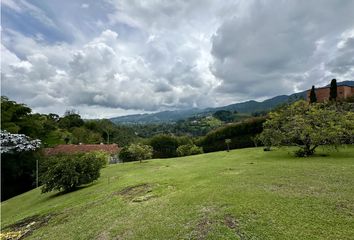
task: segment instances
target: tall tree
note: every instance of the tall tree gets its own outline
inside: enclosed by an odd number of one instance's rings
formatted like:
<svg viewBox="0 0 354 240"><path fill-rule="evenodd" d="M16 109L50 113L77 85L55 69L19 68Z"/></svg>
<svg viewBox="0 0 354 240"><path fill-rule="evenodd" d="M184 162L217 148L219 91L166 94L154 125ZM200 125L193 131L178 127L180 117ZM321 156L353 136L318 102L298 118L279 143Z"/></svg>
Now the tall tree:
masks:
<svg viewBox="0 0 354 240"><path fill-rule="evenodd" d="M19 104L14 101L9 100L6 96L1 96L1 128L2 130L6 130L11 133L18 133L21 131L23 123L27 123L28 118L31 113L31 109L25 105L23 104ZM29 134L27 133L23 133L27 135Z"/></svg>
<svg viewBox="0 0 354 240"><path fill-rule="evenodd" d="M59 119L58 123L60 128L69 129L69 130L75 127L80 127L84 125L84 121L82 120L80 115L73 110L71 111L66 111L63 117Z"/></svg>
<svg viewBox="0 0 354 240"><path fill-rule="evenodd" d="M317 97L315 91L315 86L312 86L312 88L310 94L310 103L316 103L317 101Z"/></svg>
<svg viewBox="0 0 354 240"><path fill-rule="evenodd" d="M336 100L337 96L337 84L336 79L332 79L330 87L330 95L329 100L334 101Z"/></svg>
<svg viewBox="0 0 354 240"><path fill-rule="evenodd" d="M354 118L353 105L346 103L342 105L337 105L324 103L318 104L309 104L304 101L299 101L286 108L280 109L278 111L269 113L269 117L264 124L264 129L260 136L260 140L268 147L273 146L296 146L300 148L296 153L297 156L309 156L313 154L318 146L333 146L343 144L351 144L354 140Z"/></svg>

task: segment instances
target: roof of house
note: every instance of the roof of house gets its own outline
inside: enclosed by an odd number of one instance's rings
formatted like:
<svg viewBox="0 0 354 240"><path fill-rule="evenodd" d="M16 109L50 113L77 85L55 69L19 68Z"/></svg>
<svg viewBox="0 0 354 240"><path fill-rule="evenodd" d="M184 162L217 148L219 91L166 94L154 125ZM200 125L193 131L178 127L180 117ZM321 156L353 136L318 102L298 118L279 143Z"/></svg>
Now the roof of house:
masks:
<svg viewBox="0 0 354 240"><path fill-rule="evenodd" d="M111 154L116 154L119 150L119 148L117 144L82 144L78 145L68 144L66 145L58 145L53 148L48 148L44 149L44 154L47 155L68 154L79 153L97 151L102 151L107 152Z"/></svg>

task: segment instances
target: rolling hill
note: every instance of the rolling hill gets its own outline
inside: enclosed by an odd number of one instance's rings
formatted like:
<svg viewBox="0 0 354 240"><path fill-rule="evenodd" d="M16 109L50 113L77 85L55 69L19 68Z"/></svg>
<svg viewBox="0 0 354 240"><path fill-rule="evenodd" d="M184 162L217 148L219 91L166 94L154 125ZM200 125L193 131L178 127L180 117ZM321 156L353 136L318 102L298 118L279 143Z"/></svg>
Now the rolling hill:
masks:
<svg viewBox="0 0 354 240"><path fill-rule="evenodd" d="M297 100L306 98L306 91L301 92L288 95L280 95L260 102L252 100L248 101L215 108L208 108L202 109L196 108L181 110L169 111L165 111L149 114L137 114L111 118L110 120L115 123L127 124L132 123L157 123L174 122L192 117L197 115L200 116L204 116L209 115L219 110L223 110L236 111L240 113L246 113L250 114L254 113L259 112L269 111L282 104L292 102ZM344 81L336 83L339 85L345 85L354 86L354 81Z"/></svg>

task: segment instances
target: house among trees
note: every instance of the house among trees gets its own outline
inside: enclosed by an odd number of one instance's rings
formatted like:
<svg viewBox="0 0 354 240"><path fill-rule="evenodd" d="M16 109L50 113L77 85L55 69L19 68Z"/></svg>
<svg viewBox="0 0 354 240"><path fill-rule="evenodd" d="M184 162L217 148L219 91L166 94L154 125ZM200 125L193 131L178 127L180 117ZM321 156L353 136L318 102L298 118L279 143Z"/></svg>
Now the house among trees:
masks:
<svg viewBox="0 0 354 240"><path fill-rule="evenodd" d="M337 95L336 99L339 100L347 99L348 98L354 96L354 87L347 85L340 85L342 86L337 86ZM322 102L329 101L330 99L330 91L331 87L329 85L328 87L324 87L318 88L315 89L315 94L317 101L318 102ZM307 91L307 101L311 101L310 100L311 89Z"/></svg>
<svg viewBox="0 0 354 240"><path fill-rule="evenodd" d="M61 144L63 145L58 145L53 148L48 148L44 149L44 154L47 156L51 156L61 154L69 154L82 153L98 151L102 151L108 153L110 157L108 158L109 163L115 163L119 162L118 155L120 149L117 144L81 144L77 145L71 144Z"/></svg>

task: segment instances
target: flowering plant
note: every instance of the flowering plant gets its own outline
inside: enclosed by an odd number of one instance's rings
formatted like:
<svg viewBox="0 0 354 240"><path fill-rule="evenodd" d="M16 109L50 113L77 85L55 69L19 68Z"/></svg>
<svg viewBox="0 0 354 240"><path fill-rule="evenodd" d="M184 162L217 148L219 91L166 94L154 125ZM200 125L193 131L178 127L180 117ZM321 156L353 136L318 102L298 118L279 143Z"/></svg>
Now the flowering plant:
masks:
<svg viewBox="0 0 354 240"><path fill-rule="evenodd" d="M10 153L28 151L33 151L39 148L41 144L41 140L37 139L32 140L27 136L23 134L14 134L10 133L5 130L1 130L0 136L1 146L0 152L1 154L6 153Z"/></svg>

